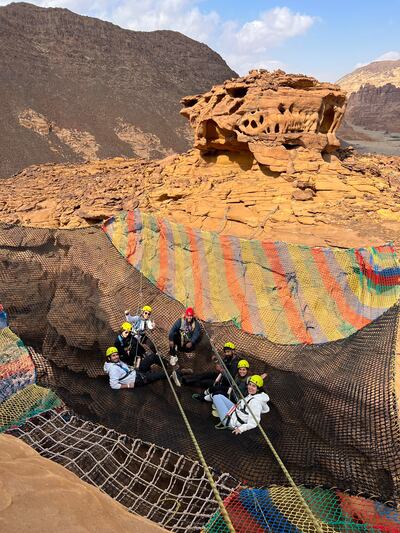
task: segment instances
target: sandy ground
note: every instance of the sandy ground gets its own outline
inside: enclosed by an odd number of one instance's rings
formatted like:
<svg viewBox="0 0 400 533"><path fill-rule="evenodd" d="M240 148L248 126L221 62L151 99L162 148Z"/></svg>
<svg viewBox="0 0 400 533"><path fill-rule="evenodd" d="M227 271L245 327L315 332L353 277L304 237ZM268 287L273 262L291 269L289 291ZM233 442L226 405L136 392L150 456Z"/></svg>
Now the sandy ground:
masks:
<svg viewBox="0 0 400 533"><path fill-rule="evenodd" d="M376 131L370 130L351 124L351 128L356 132L358 139L353 139L346 137L345 142L348 145L352 145L359 153L374 153L386 155L391 155L400 156L400 133L386 133L383 131ZM360 140L362 136L364 140Z"/></svg>
<svg viewBox="0 0 400 533"><path fill-rule="evenodd" d="M150 521L130 513L121 505L94 487L82 481L78 477L61 466L44 458L22 441L9 435L0 435L0 531L10 533L44 533L57 531L57 533L108 533L116 531L127 531L131 533L159 533L167 531Z"/></svg>

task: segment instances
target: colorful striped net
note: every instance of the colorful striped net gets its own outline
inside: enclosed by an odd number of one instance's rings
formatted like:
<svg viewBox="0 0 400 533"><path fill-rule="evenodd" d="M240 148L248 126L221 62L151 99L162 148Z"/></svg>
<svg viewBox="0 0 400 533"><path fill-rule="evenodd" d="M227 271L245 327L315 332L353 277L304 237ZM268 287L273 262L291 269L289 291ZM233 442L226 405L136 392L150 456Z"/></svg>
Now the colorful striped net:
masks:
<svg viewBox="0 0 400 533"><path fill-rule="evenodd" d="M273 342L283 344L322 343L347 337L369 323L395 304L400 296L400 265L394 247L390 245L353 249L310 247L283 243L249 240L197 230L137 210L128 212L121 212L104 223L103 229L123 257L163 292L185 305L193 305L199 317L208 322L233 322L244 331L265 336Z"/></svg>
<svg viewBox="0 0 400 533"><path fill-rule="evenodd" d="M315 525L305 511L293 489L286 487L273 486L267 489L257 489L247 488L236 490L225 499L225 505L234 526L236 533L259 533L263 532L296 533L312 533L316 531ZM314 516L319 522L321 529L324 533L376 532L395 533L400 531L400 514L396 509L375 501L352 495L336 490L330 490L317 487L312 489L300 487L301 492ZM230 533L219 511L209 521L204 528L204 533Z"/></svg>

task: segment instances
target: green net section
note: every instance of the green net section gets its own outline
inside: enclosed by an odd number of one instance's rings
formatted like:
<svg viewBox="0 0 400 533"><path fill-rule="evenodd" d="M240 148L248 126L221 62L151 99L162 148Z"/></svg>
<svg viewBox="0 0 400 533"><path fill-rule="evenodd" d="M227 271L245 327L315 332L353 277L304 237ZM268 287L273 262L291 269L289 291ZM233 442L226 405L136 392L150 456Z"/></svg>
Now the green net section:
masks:
<svg viewBox="0 0 400 533"><path fill-rule="evenodd" d="M0 387L0 403L2 403L15 393L27 386L34 383L35 379L35 370L33 362L24 344L20 338L12 332L10 328L6 327L0 330L0 376L1 380Z"/></svg>
<svg viewBox="0 0 400 533"><path fill-rule="evenodd" d="M315 525L305 511L293 489L288 487L272 486L267 489L255 489L247 488L234 491L225 501L226 508L235 529L236 533L257 533L265 531L285 533L293 533L297 532L312 533L316 531ZM300 487L301 493L318 521L321 529L325 533L346 532L373 532L378 531L390 533L400 532L400 515L395 509L378 502L338 491L325 489L318 487L311 489ZM209 521L203 530L206 533L230 533L221 515L219 510Z"/></svg>
<svg viewBox="0 0 400 533"><path fill-rule="evenodd" d="M54 392L43 387L32 384L14 394L0 405L0 432L3 432L13 426L18 426L23 424L29 418L44 411L57 408L63 404Z"/></svg>

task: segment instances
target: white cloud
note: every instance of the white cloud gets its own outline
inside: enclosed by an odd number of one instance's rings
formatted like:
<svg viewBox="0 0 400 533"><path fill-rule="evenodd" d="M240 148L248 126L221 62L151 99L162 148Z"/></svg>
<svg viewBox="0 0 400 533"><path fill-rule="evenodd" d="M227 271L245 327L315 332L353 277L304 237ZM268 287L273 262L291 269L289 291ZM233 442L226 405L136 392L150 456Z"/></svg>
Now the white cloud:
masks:
<svg viewBox="0 0 400 533"><path fill-rule="evenodd" d="M223 34L215 41L215 49L221 53L231 67L243 74L252 68L263 68L272 69L285 67L281 62L271 58L271 49L278 46L290 38L304 34L315 23L315 17L292 12L288 7L277 7L268 11L263 12L258 19L247 22L240 28L234 21L225 22Z"/></svg>
<svg viewBox="0 0 400 533"><path fill-rule="evenodd" d="M207 11L201 9L202 0L36 0L32 0L35 4L45 7L64 7L76 12L105 19L128 29L146 31L165 29L175 30L207 44L221 55L233 69L242 74L253 68L265 68L269 69L284 68L285 65L272 56L271 50L291 38L305 34L315 22L316 18L308 15L294 12L286 7L277 7L261 13L257 19L248 21L241 25L236 20L225 20L217 11L219 3L215 3L215 10ZM0 0L0 5L6 2Z"/></svg>
<svg viewBox="0 0 400 533"><path fill-rule="evenodd" d="M394 60L392 61L400 60L400 52L396 51L389 51L372 60L368 62L362 63L357 63L355 67L356 68L360 68L369 64L373 62L379 61L383 61Z"/></svg>

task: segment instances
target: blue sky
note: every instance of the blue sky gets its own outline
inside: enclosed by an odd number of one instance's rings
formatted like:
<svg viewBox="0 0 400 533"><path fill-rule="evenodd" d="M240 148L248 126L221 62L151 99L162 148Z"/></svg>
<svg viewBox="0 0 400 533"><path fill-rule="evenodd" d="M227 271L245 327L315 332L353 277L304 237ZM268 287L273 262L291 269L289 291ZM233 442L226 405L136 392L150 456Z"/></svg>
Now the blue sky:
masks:
<svg viewBox="0 0 400 533"><path fill-rule="evenodd" d="M31 2L44 7L66 7L77 13L93 16L113 22L123 27L135 30L173 29L204 42L221 54L230 66L242 75L252 68L282 68L288 72L299 72L315 76L322 81L334 81L363 64L379 59L400 59L400 0L329 1L323 0L284 0L280 2L267 0L94 0L38 0ZM0 0L0 5L6 5L8 1Z"/></svg>

